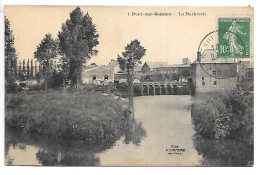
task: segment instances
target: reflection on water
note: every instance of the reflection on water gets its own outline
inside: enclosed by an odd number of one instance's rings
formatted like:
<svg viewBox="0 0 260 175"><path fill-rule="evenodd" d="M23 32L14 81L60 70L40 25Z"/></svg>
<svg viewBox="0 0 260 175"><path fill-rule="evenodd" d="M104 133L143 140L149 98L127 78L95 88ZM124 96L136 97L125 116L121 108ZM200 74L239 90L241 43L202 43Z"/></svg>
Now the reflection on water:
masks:
<svg viewBox="0 0 260 175"><path fill-rule="evenodd" d="M10 130L6 131L5 150L5 161L7 165L34 165L57 166L247 166L252 159L253 154L246 146L241 143L230 140L224 140L220 141L203 139L194 132L191 117L191 106L192 100L191 96L159 96L137 97L134 100L134 107L135 119L130 119L124 133L119 137L109 141L95 142L89 142L68 140L50 139L43 138L39 136L28 136L20 134ZM175 154L168 154L167 150L173 146L186 150L181 155Z"/></svg>
<svg viewBox="0 0 260 175"><path fill-rule="evenodd" d="M15 131L11 130L6 131L5 149L6 157L5 159L6 165L33 165L56 166L100 166L99 156L98 154L106 150L114 148L115 141L121 138L116 138L114 140L106 141L95 142L79 141L72 140L52 139L43 138L40 136L28 136L20 134ZM142 128L142 124L133 119L129 121L129 125L126 129L123 137L126 143L128 144L131 142L137 145L141 142L142 139L145 135L145 130Z"/></svg>
<svg viewBox="0 0 260 175"><path fill-rule="evenodd" d="M253 165L253 149L249 147L243 143L239 141L232 139L219 140L213 139L202 139L200 135L196 134L194 136L194 144L199 154L203 155L203 160L202 158L201 165L204 166L251 166Z"/></svg>

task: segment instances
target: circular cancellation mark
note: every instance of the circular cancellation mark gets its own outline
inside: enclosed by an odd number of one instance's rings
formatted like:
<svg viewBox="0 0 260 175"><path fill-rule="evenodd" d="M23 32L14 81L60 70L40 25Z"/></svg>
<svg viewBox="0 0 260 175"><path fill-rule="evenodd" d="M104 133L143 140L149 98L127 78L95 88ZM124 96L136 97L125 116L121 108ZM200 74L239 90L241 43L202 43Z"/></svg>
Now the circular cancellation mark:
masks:
<svg viewBox="0 0 260 175"><path fill-rule="evenodd" d="M202 69L210 76L219 79L224 79L233 77L237 76L237 67L236 60L244 58L245 52L245 45L241 38L235 33L230 31L222 30L217 30L209 33L202 39L199 45L198 50L197 62L199 62ZM219 45L219 40L226 40L226 44ZM218 55L223 55L224 53L225 57ZM223 64L216 64L221 63Z"/></svg>

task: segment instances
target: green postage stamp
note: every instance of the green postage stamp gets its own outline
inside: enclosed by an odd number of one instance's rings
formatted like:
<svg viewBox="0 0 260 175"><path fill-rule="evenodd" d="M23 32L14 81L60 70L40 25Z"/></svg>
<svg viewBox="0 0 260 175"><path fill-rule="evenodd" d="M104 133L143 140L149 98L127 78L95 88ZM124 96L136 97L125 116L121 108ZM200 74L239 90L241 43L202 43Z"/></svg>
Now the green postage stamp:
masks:
<svg viewBox="0 0 260 175"><path fill-rule="evenodd" d="M228 58L249 58L250 56L250 18L229 18L225 17L227 18L218 18L218 31L219 29L218 36L218 46L219 57Z"/></svg>

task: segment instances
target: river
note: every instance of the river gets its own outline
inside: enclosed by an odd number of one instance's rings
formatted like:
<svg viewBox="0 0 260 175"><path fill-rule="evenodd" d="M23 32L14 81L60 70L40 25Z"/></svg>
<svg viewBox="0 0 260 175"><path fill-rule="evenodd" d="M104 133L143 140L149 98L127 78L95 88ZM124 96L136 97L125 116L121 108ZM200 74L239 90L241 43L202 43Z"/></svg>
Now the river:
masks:
<svg viewBox="0 0 260 175"><path fill-rule="evenodd" d="M36 165L59 166L154 166L245 166L251 163L252 154L243 143L240 143L233 140L224 140L220 141L216 140L204 139L197 135L193 129L191 111L192 97L188 95L163 95L161 96L143 96L134 98L134 109L135 123L131 132L124 135L119 139L108 142L95 143L69 140L54 140L42 138L38 136L26 136L9 130L6 134L5 149L5 160L7 165Z"/></svg>

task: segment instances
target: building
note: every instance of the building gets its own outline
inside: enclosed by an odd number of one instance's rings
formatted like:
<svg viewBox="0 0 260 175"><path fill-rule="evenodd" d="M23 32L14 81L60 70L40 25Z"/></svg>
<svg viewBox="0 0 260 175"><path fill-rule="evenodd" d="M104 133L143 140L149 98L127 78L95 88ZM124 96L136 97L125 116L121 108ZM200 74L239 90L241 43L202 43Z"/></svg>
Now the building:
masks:
<svg viewBox="0 0 260 175"><path fill-rule="evenodd" d="M184 65L190 65L190 59L188 58L183 58L182 63Z"/></svg>
<svg viewBox="0 0 260 175"><path fill-rule="evenodd" d="M238 87L242 89L242 90L253 91L254 89L254 69L250 62L251 61L239 61L237 64L237 83Z"/></svg>
<svg viewBox="0 0 260 175"><path fill-rule="evenodd" d="M107 85L109 83L114 82L114 72L103 67L96 66L91 68L83 70L82 76L82 80L84 84L88 84L103 85Z"/></svg>
<svg viewBox="0 0 260 175"><path fill-rule="evenodd" d="M127 79L128 73L125 71L120 70L120 71L114 74L114 81L117 86L118 84L127 82ZM140 83L140 81L142 77L144 74L142 72L142 68L141 70L142 66L141 65L137 65L134 70L134 83Z"/></svg>
<svg viewBox="0 0 260 175"><path fill-rule="evenodd" d="M118 61L119 60L112 59L111 60L107 66L105 66L105 68L114 72L114 73L118 73L120 71L120 67Z"/></svg>
<svg viewBox="0 0 260 175"><path fill-rule="evenodd" d="M145 75L149 75L154 74L154 70L155 68L168 65L168 63L166 62L145 62L141 69L142 73Z"/></svg>
<svg viewBox="0 0 260 175"><path fill-rule="evenodd" d="M117 72L119 73L115 73L114 76L114 80L115 84L119 85L117 84L125 82L127 81L127 76L129 75L125 72Z"/></svg>
<svg viewBox="0 0 260 175"><path fill-rule="evenodd" d="M233 89L234 88L236 88L237 84L237 63L230 59L223 59L219 58L214 60L213 58L212 60L212 55L216 54L215 51L211 50L206 50L201 57L199 52L197 58L191 65L191 72L192 82L194 87L194 91L196 94L201 93L206 93L210 94L211 93L226 92Z"/></svg>

